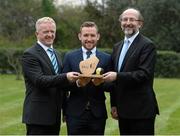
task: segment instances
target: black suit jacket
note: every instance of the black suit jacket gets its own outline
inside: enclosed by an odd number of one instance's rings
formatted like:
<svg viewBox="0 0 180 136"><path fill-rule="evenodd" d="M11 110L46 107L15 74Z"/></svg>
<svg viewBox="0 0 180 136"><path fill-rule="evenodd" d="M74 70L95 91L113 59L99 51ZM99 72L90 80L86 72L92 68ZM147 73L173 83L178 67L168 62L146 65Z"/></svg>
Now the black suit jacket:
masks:
<svg viewBox="0 0 180 136"><path fill-rule="evenodd" d="M154 46L152 42L147 38L139 34L134 40L125 56L120 72L118 72L118 63L120 53L122 48L123 42L124 41L122 41L118 43L114 46L112 55L112 59L114 70L115 71L119 73L117 75L117 79L115 85L115 89L112 94L112 98L111 100L112 106L117 106L119 116L123 118L134 118L132 119L141 118L150 118L155 117L156 114L159 113L158 107L153 88L154 69L155 65L156 57L156 51Z"/></svg>
<svg viewBox="0 0 180 136"><path fill-rule="evenodd" d="M45 51L40 45L36 44L36 45L26 50L23 55L22 60L22 65L25 83L26 89L23 111L23 123L30 124L51 125L56 123L60 123L61 113L61 108L63 96L62 87L65 87L69 83L66 77L66 74L56 75L54 71L53 67L49 58ZM57 52L54 54L56 54L58 62L60 68L59 73L61 72L62 68L61 61L59 56Z"/></svg>
<svg viewBox="0 0 180 136"><path fill-rule="evenodd" d="M80 88L75 85L67 91L71 92L70 93L70 95L68 97L66 107L65 106L66 111L66 115L77 117L81 116L85 110L87 102L89 101L91 106L91 110L95 117L96 116L98 118L107 118L107 113L105 104L105 100L106 98L104 92L109 90L104 86L103 85L97 86L97 87L92 84L94 83L89 83L88 85L84 87L80 87ZM83 59L82 50L80 49L73 51L65 55L64 61L64 65L63 72L73 71L80 72L79 65L80 61L84 60ZM99 67L103 68L106 73L109 70L110 66L110 55L97 51L96 52L96 56L99 60L97 67Z"/></svg>

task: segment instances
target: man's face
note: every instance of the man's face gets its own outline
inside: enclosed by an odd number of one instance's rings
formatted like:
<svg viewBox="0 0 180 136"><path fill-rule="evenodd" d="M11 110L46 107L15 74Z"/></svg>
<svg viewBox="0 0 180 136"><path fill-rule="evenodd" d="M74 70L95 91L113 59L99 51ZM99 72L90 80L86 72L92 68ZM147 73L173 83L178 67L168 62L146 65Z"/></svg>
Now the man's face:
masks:
<svg viewBox="0 0 180 136"><path fill-rule="evenodd" d="M100 36L101 35L97 32L96 27L83 27L81 31L78 35L79 39L81 42L83 47L87 49L88 50L89 50L93 49L96 45L98 40L99 40Z"/></svg>
<svg viewBox="0 0 180 136"><path fill-rule="evenodd" d="M50 22L48 22L40 24L36 33L37 39L45 45L49 47L53 44L55 38L56 28L55 24L54 24Z"/></svg>
<svg viewBox="0 0 180 136"><path fill-rule="evenodd" d="M124 33L126 37L130 37L136 33L142 25L142 23L139 19L139 14L136 10L132 9L129 9L123 12L120 22L121 20L121 26L122 30Z"/></svg>

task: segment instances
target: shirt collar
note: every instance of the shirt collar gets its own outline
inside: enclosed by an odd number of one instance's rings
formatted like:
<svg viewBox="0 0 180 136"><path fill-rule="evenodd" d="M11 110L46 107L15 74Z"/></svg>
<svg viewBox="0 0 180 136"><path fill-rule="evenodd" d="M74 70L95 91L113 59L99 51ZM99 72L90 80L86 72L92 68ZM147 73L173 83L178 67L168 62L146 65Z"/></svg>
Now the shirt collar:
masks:
<svg viewBox="0 0 180 136"><path fill-rule="evenodd" d="M94 49L91 49L92 54L96 54L96 47L92 48ZM85 53L87 52L87 49L82 46L82 50L84 54Z"/></svg>
<svg viewBox="0 0 180 136"><path fill-rule="evenodd" d="M42 43L38 40L37 42L46 52L47 50L49 47L48 47ZM52 44L50 48L53 48Z"/></svg>
<svg viewBox="0 0 180 136"><path fill-rule="evenodd" d="M125 42L125 40L129 40L130 44L128 45L132 45L131 44L137 36L139 34L139 30L138 32L134 34L134 35L129 38L125 37L124 40Z"/></svg>

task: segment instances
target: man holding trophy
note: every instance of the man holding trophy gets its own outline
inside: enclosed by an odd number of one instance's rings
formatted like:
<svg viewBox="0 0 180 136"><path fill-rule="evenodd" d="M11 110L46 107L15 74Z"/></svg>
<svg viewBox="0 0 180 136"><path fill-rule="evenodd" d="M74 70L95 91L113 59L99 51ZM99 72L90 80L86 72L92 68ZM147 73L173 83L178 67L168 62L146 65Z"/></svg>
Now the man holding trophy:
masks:
<svg viewBox="0 0 180 136"><path fill-rule="evenodd" d="M93 22L87 21L82 24L80 28L80 33L79 31L78 37L81 42L82 47L66 54L64 58L64 66L63 71L64 73L68 72L73 71L79 72L79 78L74 85L67 90L69 92L67 98L65 106L65 114L67 126L68 135L103 135L104 133L107 116L107 112L105 104L105 100L106 98L104 92L109 90L107 84L102 83L104 82L102 76L102 71L107 72L110 70L110 55L102 52L98 51L96 47L97 43L100 38L100 34L98 33L98 29L97 25ZM94 73L96 70L97 74Z"/></svg>

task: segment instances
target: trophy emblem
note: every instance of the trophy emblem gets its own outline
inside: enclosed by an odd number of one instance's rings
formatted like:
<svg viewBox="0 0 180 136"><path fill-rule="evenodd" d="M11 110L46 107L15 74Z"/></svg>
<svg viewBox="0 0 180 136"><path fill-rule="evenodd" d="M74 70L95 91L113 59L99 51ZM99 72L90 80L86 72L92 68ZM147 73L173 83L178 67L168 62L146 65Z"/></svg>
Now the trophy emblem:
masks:
<svg viewBox="0 0 180 136"><path fill-rule="evenodd" d="M78 75L81 77L86 77L97 78L101 78L103 77L99 71L101 68L96 69L98 63L99 63L99 59L95 56L91 56L91 57L87 59L80 62L79 65L80 70L82 74ZM93 74L95 71L96 70L96 74Z"/></svg>

